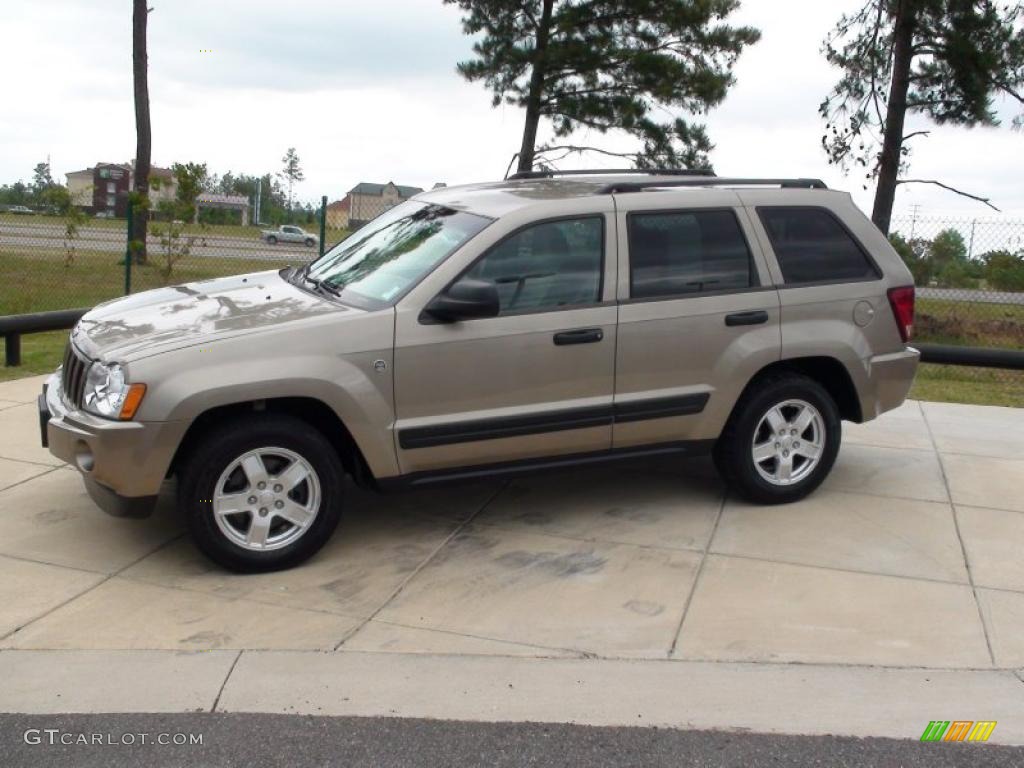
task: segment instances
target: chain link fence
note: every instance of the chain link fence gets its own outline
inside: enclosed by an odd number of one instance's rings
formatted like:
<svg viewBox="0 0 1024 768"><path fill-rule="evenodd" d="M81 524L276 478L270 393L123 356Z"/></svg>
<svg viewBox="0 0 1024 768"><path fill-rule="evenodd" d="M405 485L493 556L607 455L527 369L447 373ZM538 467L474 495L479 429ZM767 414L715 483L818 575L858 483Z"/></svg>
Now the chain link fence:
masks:
<svg viewBox="0 0 1024 768"><path fill-rule="evenodd" d="M324 198L313 201L293 201L292 213L278 224L255 224L253 210L216 210L217 215L190 221L171 220L157 215L149 220L144 259L136 248L130 264L125 261L128 245L127 219L91 216L78 209L62 214L43 210L0 210L0 315L89 307L120 296L159 287L248 272L306 264L343 239L366 220L350 221L346 201L329 202ZM360 202L360 215L370 219L400 201L369 199Z"/></svg>
<svg viewBox="0 0 1024 768"><path fill-rule="evenodd" d="M918 342L1024 350L1024 220L1000 218L946 218L913 216L893 219L891 230L893 243L912 271L918 289L914 337ZM965 383L972 386L989 382L1011 388L1011 399L1024 398L1024 372L1005 370L947 366L927 366L920 376Z"/></svg>

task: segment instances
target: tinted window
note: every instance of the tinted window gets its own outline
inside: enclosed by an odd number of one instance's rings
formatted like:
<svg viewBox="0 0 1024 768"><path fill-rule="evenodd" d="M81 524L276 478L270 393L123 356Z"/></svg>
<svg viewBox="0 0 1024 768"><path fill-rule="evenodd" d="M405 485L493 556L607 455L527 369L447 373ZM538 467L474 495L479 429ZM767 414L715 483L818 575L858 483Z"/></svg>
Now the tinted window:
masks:
<svg viewBox="0 0 1024 768"><path fill-rule="evenodd" d="M629 215L629 235L631 298L642 298L741 289L757 284L752 275L750 253L736 218L732 211L706 211L651 213Z"/></svg>
<svg viewBox="0 0 1024 768"><path fill-rule="evenodd" d="M600 300L601 280L603 265L603 219L599 217L584 218L541 223L524 229L496 245L466 273L464 277L491 281L496 284L500 296L501 314L526 311L541 311L596 303Z"/></svg>
<svg viewBox="0 0 1024 768"><path fill-rule="evenodd" d="M759 214L770 239L786 283L798 283L874 279L878 275L861 248L832 214L821 208L758 208Z"/></svg>

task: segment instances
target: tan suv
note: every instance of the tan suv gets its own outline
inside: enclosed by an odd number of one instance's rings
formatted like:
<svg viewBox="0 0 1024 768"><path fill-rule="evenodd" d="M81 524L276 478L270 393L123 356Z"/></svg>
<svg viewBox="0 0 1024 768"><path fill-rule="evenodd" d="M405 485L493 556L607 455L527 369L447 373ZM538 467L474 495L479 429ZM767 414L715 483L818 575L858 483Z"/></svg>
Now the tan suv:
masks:
<svg viewBox="0 0 1024 768"><path fill-rule="evenodd" d="M73 329L62 367L46 384L40 405L44 444L58 457L78 467L95 502L114 514L148 514L166 477L178 476L178 504L200 549L217 562L236 571L262 571L291 566L311 556L328 540L345 508L341 496L346 472L360 485L379 489L499 476L619 458L710 452L731 489L749 499L769 503L799 500L822 482L838 454L842 418L860 423L902 403L912 382L919 353L906 345L911 332L914 294L911 276L885 238L843 193L827 190L820 181L735 179L678 173L554 174L534 171L501 182L435 189L391 209L308 265L147 291L96 307Z"/></svg>

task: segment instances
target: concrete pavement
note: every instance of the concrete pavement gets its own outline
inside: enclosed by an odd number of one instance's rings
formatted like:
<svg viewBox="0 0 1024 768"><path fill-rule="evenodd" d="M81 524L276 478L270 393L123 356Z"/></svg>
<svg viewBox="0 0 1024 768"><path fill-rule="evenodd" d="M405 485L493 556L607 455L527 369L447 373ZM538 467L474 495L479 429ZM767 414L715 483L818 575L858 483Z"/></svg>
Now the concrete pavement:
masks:
<svg viewBox="0 0 1024 768"><path fill-rule="evenodd" d="M274 712L749 729L769 732L918 738L930 719L998 720L992 742L1024 744L1024 565L1019 553L1024 539L1024 410L912 402L868 425L845 425L844 446L830 480L804 503L772 508L749 506L728 496L706 462L657 462L382 497L351 490L346 520L321 554L305 566L280 574L241 576L218 571L195 551L172 514L172 485L155 517L145 522L107 518L90 503L76 474L40 448L33 401L42 379L38 377L0 385L0 710L13 712L186 711Z"/></svg>

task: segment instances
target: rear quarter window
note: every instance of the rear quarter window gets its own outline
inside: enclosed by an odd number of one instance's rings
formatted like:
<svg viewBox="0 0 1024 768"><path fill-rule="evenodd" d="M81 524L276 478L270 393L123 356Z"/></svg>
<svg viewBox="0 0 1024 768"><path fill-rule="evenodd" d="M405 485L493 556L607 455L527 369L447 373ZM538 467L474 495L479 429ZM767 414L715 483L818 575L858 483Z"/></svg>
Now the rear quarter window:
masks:
<svg viewBox="0 0 1024 768"><path fill-rule="evenodd" d="M759 207L757 211L770 240L786 284L844 282L877 279L880 275L863 248L831 212L822 208L798 207Z"/></svg>

